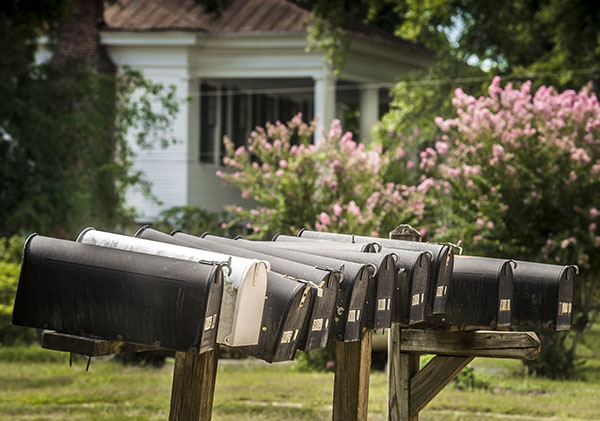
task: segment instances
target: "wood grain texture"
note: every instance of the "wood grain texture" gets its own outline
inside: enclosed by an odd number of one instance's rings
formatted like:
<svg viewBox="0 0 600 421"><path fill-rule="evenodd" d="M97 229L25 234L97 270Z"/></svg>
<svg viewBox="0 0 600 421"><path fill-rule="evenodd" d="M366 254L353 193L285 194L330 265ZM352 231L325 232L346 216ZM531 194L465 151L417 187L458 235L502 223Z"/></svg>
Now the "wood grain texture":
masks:
<svg viewBox="0 0 600 421"><path fill-rule="evenodd" d="M370 374L372 339L372 331L363 327L361 340L356 342L337 342L335 356L335 370L333 412L333 421L339 421L366 420L368 412L368 398Z"/></svg>
<svg viewBox="0 0 600 421"><path fill-rule="evenodd" d="M403 329L399 348L402 353L432 354L458 356L489 357L496 358L535 359L540 352L541 346L540 340L534 332L474 331L462 332L433 331L410 329Z"/></svg>
<svg viewBox="0 0 600 421"><path fill-rule="evenodd" d="M473 357L436 356L412 378L410 388L410 404L409 411L412 416L416 416L445 386L465 367L475 358Z"/></svg>
<svg viewBox="0 0 600 421"><path fill-rule="evenodd" d="M66 334L54 332L44 332L42 339L42 348L59 351L68 352L89 356L101 356L140 351L156 350L160 348L134 344L118 341L112 341L75 335Z"/></svg>
<svg viewBox="0 0 600 421"><path fill-rule="evenodd" d="M218 360L218 350L214 350L199 354L176 352L170 407L169 421L203 421L211 419Z"/></svg>

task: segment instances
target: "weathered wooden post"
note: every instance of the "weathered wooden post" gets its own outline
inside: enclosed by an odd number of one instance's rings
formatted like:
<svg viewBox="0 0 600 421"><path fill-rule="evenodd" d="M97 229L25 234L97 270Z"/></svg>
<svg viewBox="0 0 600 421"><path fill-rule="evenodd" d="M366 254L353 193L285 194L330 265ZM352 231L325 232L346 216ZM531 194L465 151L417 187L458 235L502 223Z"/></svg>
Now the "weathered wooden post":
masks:
<svg viewBox="0 0 600 421"><path fill-rule="evenodd" d="M410 380L419 371L419 354L408 354L400 352L401 331L399 323L392 323L388 337L388 419L393 421L418 420L418 416L410 417L405 416L409 413L410 393L411 389ZM389 233L389 238L408 241L421 241L421 236L412 226L402 224Z"/></svg>
<svg viewBox="0 0 600 421"><path fill-rule="evenodd" d="M363 328L361 340L356 342L336 342L335 363L334 397L333 402L333 421L366 420L368 411L368 398L370 374L372 338L372 330Z"/></svg>
<svg viewBox="0 0 600 421"><path fill-rule="evenodd" d="M177 352L175 360L170 407L169 421L186 421L211 420L218 361L218 349L199 354Z"/></svg>

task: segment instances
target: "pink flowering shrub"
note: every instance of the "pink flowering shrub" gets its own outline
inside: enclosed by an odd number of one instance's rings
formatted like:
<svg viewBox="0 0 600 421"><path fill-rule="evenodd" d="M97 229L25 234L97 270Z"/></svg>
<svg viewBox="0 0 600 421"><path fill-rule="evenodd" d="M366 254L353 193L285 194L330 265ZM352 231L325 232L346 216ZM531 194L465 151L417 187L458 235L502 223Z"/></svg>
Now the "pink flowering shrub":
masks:
<svg viewBox="0 0 600 421"><path fill-rule="evenodd" d="M457 89L452 102L457 114L451 119L435 118L441 134L426 147L408 153L413 145L409 141L401 145L404 157L396 162L399 168L416 166L418 180L431 180L425 203L436 203L428 207L424 223L437 240L454 242L461 239L467 254L481 254L564 264L578 264L582 272L577 285L575 323L576 330L587 326L586 321L597 319L600 303L598 294L600 275L600 109L597 97L586 87L579 92L571 90L559 93L554 88L543 86L531 93L531 82L525 82L517 89L509 83L503 89L497 76L488 88L489 95L476 98ZM572 358L581 335L577 333L568 342Z"/></svg>
<svg viewBox="0 0 600 421"><path fill-rule="evenodd" d="M253 198L257 205L255 209L233 209L235 216L230 225L243 221L259 237L279 232L295 234L299 229L304 228L369 235L387 235L399 222L407 222L419 226L423 213L422 202L426 191L422 188L382 181L387 166L394 162L390 153L383 153L380 146L369 148L354 141L350 132L344 132L338 120L333 121L330 129L316 145L311 144L316 124L303 123L300 114L286 124L267 124L265 128L258 127L251 133L247 147L240 147L236 150L229 140L225 140L227 155L224 162L233 172L220 172L219 175L240 188L244 197Z"/></svg>

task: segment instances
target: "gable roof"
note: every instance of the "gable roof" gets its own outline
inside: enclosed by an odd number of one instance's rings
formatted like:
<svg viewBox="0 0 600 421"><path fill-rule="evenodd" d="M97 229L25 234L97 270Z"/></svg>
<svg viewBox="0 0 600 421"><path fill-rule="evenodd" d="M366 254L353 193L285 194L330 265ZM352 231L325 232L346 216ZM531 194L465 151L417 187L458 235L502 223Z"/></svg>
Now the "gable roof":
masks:
<svg viewBox="0 0 600 421"><path fill-rule="evenodd" d="M186 31L195 31L216 34L273 34L290 33L305 34L309 27L310 10L291 0L232 0L230 4L222 10L220 16L208 12L195 0L121 0L105 7L104 15L105 29L125 31L163 31L171 30ZM359 36L406 49L429 56L434 52L420 45L395 36L374 26L355 21L345 25L344 29Z"/></svg>

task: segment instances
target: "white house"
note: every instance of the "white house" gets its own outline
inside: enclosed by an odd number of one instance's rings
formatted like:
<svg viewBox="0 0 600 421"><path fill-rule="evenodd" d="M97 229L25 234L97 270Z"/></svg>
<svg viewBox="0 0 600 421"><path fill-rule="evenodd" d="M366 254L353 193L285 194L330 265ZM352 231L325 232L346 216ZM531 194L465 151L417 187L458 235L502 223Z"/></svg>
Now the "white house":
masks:
<svg viewBox="0 0 600 421"><path fill-rule="evenodd" d="M233 0L219 17L209 14L195 0L123 0L106 7L104 14L104 25L100 33L101 42L116 66L129 65L142 71L146 77L166 85L175 85L180 99L188 98L174 122L173 133L179 141L176 145L163 149L137 151L136 168L141 169L152 184L152 192L163 202L159 206L135 191L128 192L128 203L136 207L143 221L151 221L165 208L189 204L216 211L228 204L242 204L239 192L216 177L216 170L222 167L222 137L228 134L236 144L242 145L253 128L268 121L287 121L300 110L308 118L319 115L321 125L329 125L332 119L340 118L345 106L359 106L361 137L366 138L388 100L387 90L377 84L388 84L410 71L426 68L432 61L432 51L365 25L354 25L346 31L350 41L344 68L337 77L326 63L324 52L307 50L306 34L310 11L291 0Z"/></svg>

